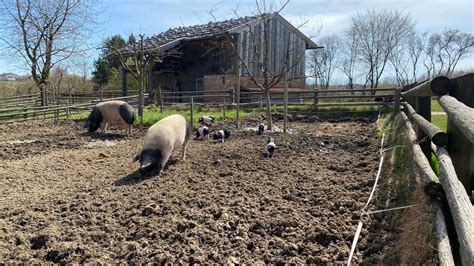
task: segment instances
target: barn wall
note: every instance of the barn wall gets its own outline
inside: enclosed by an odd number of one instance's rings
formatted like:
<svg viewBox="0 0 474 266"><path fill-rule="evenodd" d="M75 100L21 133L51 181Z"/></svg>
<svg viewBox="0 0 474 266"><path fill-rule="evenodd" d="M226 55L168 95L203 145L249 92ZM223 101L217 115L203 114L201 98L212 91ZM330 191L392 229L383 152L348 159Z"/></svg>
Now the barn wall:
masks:
<svg viewBox="0 0 474 266"><path fill-rule="evenodd" d="M242 48L241 54L243 59L247 62L250 71L254 77L262 77L261 71L258 67L258 64L254 63L258 55L261 62L264 52L264 31L267 31L268 41L268 56L269 58L267 63L271 71L275 73L279 73L284 65L287 51L289 50L290 52L289 64L292 69L289 73L289 78L295 78L304 76L305 56L305 41L276 19L274 19L264 28L263 23L255 25L252 29L242 32L240 36ZM242 68L241 75L242 76L246 75L246 70ZM254 45L254 41L258 41L255 46Z"/></svg>
<svg viewBox="0 0 474 266"><path fill-rule="evenodd" d="M197 79L203 79L204 75L217 74L223 74L231 71L232 67L234 67L235 58L227 51L228 47L221 46L222 40L214 40L213 42L207 41L200 41L187 43L180 49L182 53L179 59L181 64L181 71L177 72L178 81L177 86L180 91L195 91L200 89L197 85Z"/></svg>
<svg viewBox="0 0 474 266"><path fill-rule="evenodd" d="M218 90L225 91L234 90L237 86L237 75L205 75L204 78L204 91L220 91ZM254 88L258 88L247 75L243 77L241 77L240 83L242 89ZM300 79L289 81L289 88L293 88L304 89L305 87L305 79L304 78ZM285 83L281 81L273 88L283 88ZM257 78L258 82L263 82L263 78Z"/></svg>

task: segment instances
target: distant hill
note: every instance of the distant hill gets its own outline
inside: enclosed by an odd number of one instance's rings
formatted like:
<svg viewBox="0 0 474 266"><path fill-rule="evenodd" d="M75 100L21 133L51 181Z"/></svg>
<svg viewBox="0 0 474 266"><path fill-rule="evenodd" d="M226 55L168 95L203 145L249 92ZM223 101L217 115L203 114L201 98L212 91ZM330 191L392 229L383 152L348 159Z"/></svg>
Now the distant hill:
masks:
<svg viewBox="0 0 474 266"><path fill-rule="evenodd" d="M24 80L28 78L28 76L21 76L17 74L13 73L0 73L0 80L3 81L7 80L12 81Z"/></svg>

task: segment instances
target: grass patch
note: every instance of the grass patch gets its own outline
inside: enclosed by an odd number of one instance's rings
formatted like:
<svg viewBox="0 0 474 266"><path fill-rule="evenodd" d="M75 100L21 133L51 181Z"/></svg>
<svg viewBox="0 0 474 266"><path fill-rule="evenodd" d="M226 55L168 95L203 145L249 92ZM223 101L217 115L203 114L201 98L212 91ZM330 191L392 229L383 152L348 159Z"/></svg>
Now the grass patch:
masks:
<svg viewBox="0 0 474 266"><path fill-rule="evenodd" d="M432 123L437 126L442 130L446 132L447 128L447 115L432 115L431 120Z"/></svg>
<svg viewBox="0 0 474 266"><path fill-rule="evenodd" d="M186 119L190 121L191 117L190 110L189 106L176 107L165 107L161 114L159 107L152 106L145 108L143 116L143 125L148 126L152 125L158 121L170 115L177 114L183 115ZM236 109L230 109L225 111L225 118L222 108L213 108L197 106L194 110L193 115L193 122L196 124L200 116L206 115L210 115L214 117L216 121L232 118L235 118L236 114ZM239 114L241 118L248 116L254 115L258 115L263 113L263 111L259 109L241 109ZM87 111L72 115L71 114L71 119L77 121L82 121L86 120L90 113L90 111ZM138 116L135 122L138 126L139 121Z"/></svg>
<svg viewBox="0 0 474 266"><path fill-rule="evenodd" d="M436 98L437 97L432 97L431 100L431 111L434 112L444 112L443 108L441 107Z"/></svg>

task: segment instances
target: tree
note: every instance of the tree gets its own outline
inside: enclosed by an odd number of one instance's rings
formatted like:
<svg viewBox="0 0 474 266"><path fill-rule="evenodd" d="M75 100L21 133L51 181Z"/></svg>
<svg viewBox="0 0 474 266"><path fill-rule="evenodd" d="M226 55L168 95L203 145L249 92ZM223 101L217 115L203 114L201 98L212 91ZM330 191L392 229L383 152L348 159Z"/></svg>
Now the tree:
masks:
<svg viewBox="0 0 474 266"><path fill-rule="evenodd" d="M310 65L313 70L313 73L320 83L320 87L324 89L328 89L333 73L337 65L339 65L339 59L340 47L342 42L339 36L335 35L331 35L319 39L319 45L323 46L323 49L316 49L311 52L311 61Z"/></svg>
<svg viewBox="0 0 474 266"><path fill-rule="evenodd" d="M403 86L409 84L411 79L410 72L410 61L411 57L408 56L408 45L405 41L397 46L393 49L389 56L389 61L393 67L396 77L397 83L399 86Z"/></svg>
<svg viewBox="0 0 474 266"><path fill-rule="evenodd" d="M126 47L127 45L126 41L119 35L114 35L104 40L101 49L102 50L101 55L107 63L107 65L111 68L119 69L121 65L121 63L118 57L110 56L107 55L113 54L113 50L116 49L121 49Z"/></svg>
<svg viewBox="0 0 474 266"><path fill-rule="evenodd" d="M358 13L352 17L351 25L349 30L358 40L358 58L367 68L365 85L370 84L370 88L377 88L380 79L383 74L392 51L403 41L407 38L408 34L412 31L414 26L410 16L393 10L369 10L364 13Z"/></svg>
<svg viewBox="0 0 474 266"><path fill-rule="evenodd" d="M128 40L127 45L124 49L119 49L114 46L108 47L112 52L108 56L112 58L117 58L124 69L135 77L140 82L139 90L138 113L141 126L143 123L144 96L145 86L145 80L148 74L148 70L152 67L154 62L161 62L165 57L172 56L178 56L179 54L176 49L164 52L159 52L145 51L144 44L144 34L139 34L139 38L138 42L132 33ZM107 47L103 47L104 50Z"/></svg>
<svg viewBox="0 0 474 266"><path fill-rule="evenodd" d="M272 131L272 124L270 90L282 81L286 83L291 79L304 78L304 74L298 77L294 75L294 72L303 62L305 55L304 49L299 49L294 40L294 32L306 24L307 21L299 24L293 29L289 29L288 34L286 37L287 41L277 40L279 44L284 46L283 57L278 67L270 63L271 43L272 36L270 30L270 26L273 19L288 5L289 0L283 1L278 4L274 1L264 0L256 0L256 10L254 15L259 16L259 24L250 23L246 24L246 35L248 35L248 46L244 50L240 44L242 36L230 41L236 51L236 55L240 63L238 68L240 73L240 69L243 68L244 72L251 82L265 94L267 119L267 129ZM249 55L249 60L241 54Z"/></svg>
<svg viewBox="0 0 474 266"><path fill-rule="evenodd" d="M51 70L57 65L84 51L84 45L89 38L95 24L95 18L96 12L94 8L95 1L65 0L38 0L34 1L28 0L2 0L0 12L2 30L1 39L6 46L6 52L20 57L28 67L33 79L41 94L41 105L47 105L46 93L50 80Z"/></svg>
<svg viewBox="0 0 474 266"><path fill-rule="evenodd" d="M355 71L357 67L356 62L357 64L357 60L359 41L356 32L348 30L344 32L343 38L344 42L342 45L342 49L341 60L339 69L344 73L348 80L348 84L350 89L354 89Z"/></svg>
<svg viewBox="0 0 474 266"><path fill-rule="evenodd" d="M412 31L408 37L408 42L407 42L409 58L410 58L412 74L411 77L411 82L409 83L413 83L417 81L418 74L418 66L420 62L421 57L423 53L423 50L426 44L426 37L427 33L421 33L421 34L415 31Z"/></svg>
<svg viewBox="0 0 474 266"><path fill-rule="evenodd" d="M101 101L102 99L102 91L104 86L106 86L111 79L112 77L112 73L111 68L106 60L100 57L98 59L94 61L94 69L92 73L93 77L92 79L95 84L98 85L99 89L101 93Z"/></svg>

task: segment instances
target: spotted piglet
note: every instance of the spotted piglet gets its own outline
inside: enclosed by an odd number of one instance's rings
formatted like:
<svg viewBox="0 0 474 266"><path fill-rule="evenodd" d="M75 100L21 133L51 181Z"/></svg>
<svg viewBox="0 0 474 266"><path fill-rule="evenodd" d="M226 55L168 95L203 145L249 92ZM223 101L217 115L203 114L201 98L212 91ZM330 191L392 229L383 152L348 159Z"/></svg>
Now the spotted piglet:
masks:
<svg viewBox="0 0 474 266"><path fill-rule="evenodd" d="M225 129L217 131L213 135L213 140L215 141L219 141L223 143L224 141L224 139L228 139L230 136L230 131L226 129Z"/></svg>
<svg viewBox="0 0 474 266"><path fill-rule="evenodd" d="M204 139L205 137L209 138L209 134L210 132L208 127L206 126L201 126L197 129L196 134L196 139Z"/></svg>

